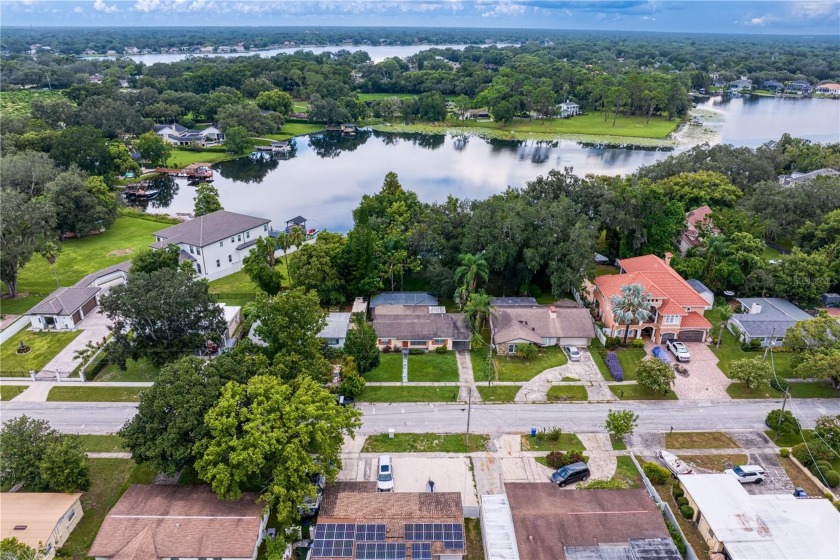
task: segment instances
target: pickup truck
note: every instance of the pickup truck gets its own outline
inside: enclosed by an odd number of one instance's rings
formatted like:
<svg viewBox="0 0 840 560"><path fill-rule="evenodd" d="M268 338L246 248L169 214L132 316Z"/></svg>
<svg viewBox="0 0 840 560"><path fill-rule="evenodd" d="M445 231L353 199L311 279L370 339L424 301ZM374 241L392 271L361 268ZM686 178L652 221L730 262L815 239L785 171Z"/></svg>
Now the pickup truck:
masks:
<svg viewBox="0 0 840 560"><path fill-rule="evenodd" d="M667 340L666 344L668 348L674 355L678 361L683 362L687 362L691 360L691 355L684 343L678 341L672 340Z"/></svg>

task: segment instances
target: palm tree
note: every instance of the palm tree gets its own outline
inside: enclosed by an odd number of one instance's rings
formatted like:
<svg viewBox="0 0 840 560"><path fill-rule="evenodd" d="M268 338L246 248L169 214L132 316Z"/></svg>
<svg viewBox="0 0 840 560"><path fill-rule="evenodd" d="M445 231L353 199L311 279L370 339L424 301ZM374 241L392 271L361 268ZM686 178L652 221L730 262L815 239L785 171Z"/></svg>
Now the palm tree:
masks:
<svg viewBox="0 0 840 560"><path fill-rule="evenodd" d="M293 286L291 271L289 267L288 258L288 251L292 245L290 237L290 234L282 230L278 235L277 239L277 243L279 247L283 250L284 259L287 275L289 279L289 284L290 290Z"/></svg>
<svg viewBox="0 0 840 560"><path fill-rule="evenodd" d="M637 283L636 284L626 285L621 288L621 295L615 295L610 298L613 311L613 317L617 323L625 325L624 340L624 344L626 347L629 331L629 326L633 324L639 324L648 320L651 316L651 312L652 306L645 292L645 287Z"/></svg>
<svg viewBox="0 0 840 560"><path fill-rule="evenodd" d="M491 297L483 291L481 291L469 295L466 305L464 306L464 310L469 317L474 333L479 333L483 330L485 321L489 317Z"/></svg>
<svg viewBox="0 0 840 560"><path fill-rule="evenodd" d="M300 226L295 226L288 232L290 244L291 245L299 249L301 245L305 242L306 238L305 231Z"/></svg>
<svg viewBox="0 0 840 560"><path fill-rule="evenodd" d="M730 251L729 243L725 236L721 235L711 235L705 239L704 248L705 263L703 276L705 281L711 282L711 272L715 265L723 259Z"/></svg>
<svg viewBox="0 0 840 560"><path fill-rule="evenodd" d="M41 256L46 259L52 268L57 286L60 287L60 285L55 266L56 260L62 249L60 245L50 241L47 241L40 251Z"/></svg>
<svg viewBox="0 0 840 560"><path fill-rule="evenodd" d="M722 339L723 331L728 321L732 317L733 313L732 308L728 305L724 305L716 308L719 312L721 320L719 334L718 339L716 344L716 348L720 348L721 341Z"/></svg>
<svg viewBox="0 0 840 560"><path fill-rule="evenodd" d="M489 276L489 267L482 255L478 254L474 255L470 254L461 254L459 257L461 264L455 271L455 280L457 285L465 291L475 292L479 281L486 282Z"/></svg>

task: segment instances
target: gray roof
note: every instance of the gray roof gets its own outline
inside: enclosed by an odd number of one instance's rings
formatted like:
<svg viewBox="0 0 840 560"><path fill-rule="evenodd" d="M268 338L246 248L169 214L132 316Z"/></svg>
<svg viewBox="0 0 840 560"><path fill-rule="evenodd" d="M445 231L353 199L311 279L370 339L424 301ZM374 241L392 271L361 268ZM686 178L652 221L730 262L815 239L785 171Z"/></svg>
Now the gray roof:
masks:
<svg viewBox="0 0 840 560"><path fill-rule="evenodd" d="M738 300L745 309L751 309L754 303L761 306L761 311L757 313L742 313L733 315L732 319L738 321L746 335L750 337L765 337L769 336L782 337L790 327L800 320L812 319L813 317L786 300L779 298L739 298Z"/></svg>
<svg viewBox="0 0 840 560"><path fill-rule="evenodd" d="M687 282L698 294L702 294L706 292L713 293L712 291L699 280L695 279L688 279Z"/></svg>
<svg viewBox="0 0 840 560"><path fill-rule="evenodd" d="M458 340L470 340L471 332L468 320L465 314L459 313L411 313L407 314L387 314L379 315L374 318L373 325L379 339L413 340L429 340L440 338Z"/></svg>
<svg viewBox="0 0 840 560"><path fill-rule="evenodd" d="M586 308L575 306L542 306L538 305L529 307L521 306L495 307L491 310L490 319L493 333L494 343L501 344L516 340L525 340L538 344L542 344L544 338L585 338L592 339L595 335L592 317ZM554 308L554 318L551 317L551 308Z"/></svg>
<svg viewBox="0 0 840 560"><path fill-rule="evenodd" d="M67 316L71 315L97 294L102 289L98 287L71 287L67 288L59 288L50 294L50 295L29 311L29 314L54 315Z"/></svg>
<svg viewBox="0 0 840 560"><path fill-rule="evenodd" d="M351 318L351 313L347 312L342 312L340 313L330 313L326 319L327 324L323 330L318 334L318 338L333 339L342 339L346 338Z"/></svg>
<svg viewBox="0 0 840 560"><path fill-rule="evenodd" d="M810 181L815 179L820 176L838 176L840 174L837 170L830 168L824 168L806 173L798 172L794 172L789 175L780 175L780 181L785 185L796 184Z"/></svg>
<svg viewBox="0 0 840 560"><path fill-rule="evenodd" d="M536 298L530 297L495 297L491 299L490 304L493 306L516 306L520 305L529 306L533 306L538 305Z"/></svg>
<svg viewBox="0 0 840 560"><path fill-rule="evenodd" d="M378 305L405 305L428 306L438 306L438 298L424 292L383 292L372 297L370 301L370 307L374 308Z"/></svg>
<svg viewBox="0 0 840 560"><path fill-rule="evenodd" d="M164 238L162 242L156 242L150 245L154 248L163 248L170 244L183 243L199 247L206 246L268 223L270 219L257 217L221 210L180 223L154 233L156 237Z"/></svg>
<svg viewBox="0 0 840 560"><path fill-rule="evenodd" d="M92 273L84 277L76 283L75 282L74 287L87 287L97 279L117 271L121 271L128 272L133 261L128 260Z"/></svg>

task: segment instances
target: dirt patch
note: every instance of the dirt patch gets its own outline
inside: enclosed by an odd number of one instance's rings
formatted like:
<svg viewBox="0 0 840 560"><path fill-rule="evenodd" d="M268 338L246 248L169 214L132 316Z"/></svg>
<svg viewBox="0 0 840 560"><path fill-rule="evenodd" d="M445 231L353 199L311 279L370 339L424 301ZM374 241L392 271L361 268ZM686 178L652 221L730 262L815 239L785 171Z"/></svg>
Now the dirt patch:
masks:
<svg viewBox="0 0 840 560"><path fill-rule="evenodd" d="M685 456L681 455L680 459L687 463L689 463L698 469L715 473L719 473L728 468L732 468L732 466L748 464L748 456L743 454L726 454L722 455L693 455Z"/></svg>
<svg viewBox="0 0 840 560"><path fill-rule="evenodd" d="M782 467L792 483L796 487L803 488L809 496L823 496L824 490L818 486L803 472L801 468L797 465L789 458L780 457L779 460Z"/></svg>
<svg viewBox="0 0 840 560"><path fill-rule="evenodd" d="M665 447L668 449L709 449L732 448L737 448L740 446L727 435L721 432L673 432L665 435Z"/></svg>
<svg viewBox="0 0 840 560"><path fill-rule="evenodd" d="M128 248L124 249L120 249L111 251L105 256L123 256L128 255L134 252L134 248Z"/></svg>

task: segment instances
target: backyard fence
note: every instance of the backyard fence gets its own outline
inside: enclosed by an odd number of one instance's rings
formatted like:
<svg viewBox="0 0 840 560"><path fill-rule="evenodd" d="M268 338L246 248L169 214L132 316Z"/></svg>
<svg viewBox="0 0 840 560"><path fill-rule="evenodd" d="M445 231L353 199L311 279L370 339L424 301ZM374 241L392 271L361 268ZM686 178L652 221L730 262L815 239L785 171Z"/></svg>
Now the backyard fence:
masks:
<svg viewBox="0 0 840 560"><path fill-rule="evenodd" d="M30 325L30 317L25 315L18 319L0 333L0 344L5 342L13 336Z"/></svg>

